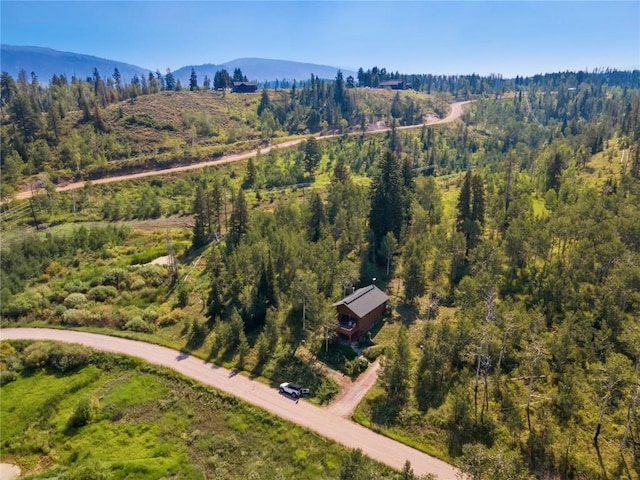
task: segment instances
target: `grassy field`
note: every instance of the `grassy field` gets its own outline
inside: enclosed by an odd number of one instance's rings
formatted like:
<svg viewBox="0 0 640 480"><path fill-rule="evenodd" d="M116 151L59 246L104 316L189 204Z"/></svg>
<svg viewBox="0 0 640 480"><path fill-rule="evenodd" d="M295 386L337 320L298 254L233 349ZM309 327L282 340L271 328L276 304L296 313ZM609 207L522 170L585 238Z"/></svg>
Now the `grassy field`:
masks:
<svg viewBox="0 0 640 480"><path fill-rule="evenodd" d="M2 407L0 414L1 461L20 465L25 478L34 479L63 475L67 478L116 479L203 479L207 478L244 479L279 479L292 478L319 479L338 478L348 450L318 436L227 396L180 377L171 372L120 356L100 354L89 364L71 371L62 372L55 368L25 368L15 380L2 386ZM69 418L87 398L91 407L90 419L86 425L70 426ZM395 478L389 469L364 458L361 468L377 478ZM5 343L2 347L3 361L13 361L24 353L19 351L27 344L20 343L15 351Z"/></svg>

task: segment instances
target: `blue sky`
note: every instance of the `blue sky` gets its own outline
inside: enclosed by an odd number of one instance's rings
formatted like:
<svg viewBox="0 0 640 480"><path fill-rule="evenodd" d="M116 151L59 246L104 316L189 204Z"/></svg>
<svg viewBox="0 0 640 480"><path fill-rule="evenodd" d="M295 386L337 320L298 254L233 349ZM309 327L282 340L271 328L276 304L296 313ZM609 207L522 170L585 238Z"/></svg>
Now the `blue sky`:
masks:
<svg viewBox="0 0 640 480"><path fill-rule="evenodd" d="M508 77L558 71L609 67L621 69L640 68L640 1L493 1L320 1L115 1L1 1L0 7L2 44L38 46L92 55L125 62L154 70L210 63L219 64L239 57L255 57L301 61L356 69L377 66L406 73L460 74L472 73L486 74L498 73Z"/></svg>

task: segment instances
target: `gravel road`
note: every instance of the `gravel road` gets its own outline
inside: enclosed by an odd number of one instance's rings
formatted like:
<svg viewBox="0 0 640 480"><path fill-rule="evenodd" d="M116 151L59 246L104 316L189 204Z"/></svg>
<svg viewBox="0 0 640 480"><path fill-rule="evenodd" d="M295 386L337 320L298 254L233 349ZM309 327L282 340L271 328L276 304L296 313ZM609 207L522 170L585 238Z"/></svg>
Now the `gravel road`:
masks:
<svg viewBox="0 0 640 480"><path fill-rule="evenodd" d="M209 166L213 166L243 160L257 156L258 149L243 153L224 156L218 159L201 162L194 164L179 166L161 170L154 170L119 176L107 177L99 179L91 180L91 185L96 185L162 175L199 169ZM462 115L464 106L470 101L451 103L451 110L445 118L439 120L431 121L421 124L398 127L398 130L402 130L422 127L424 125L434 125L448 123L455 121ZM287 148L298 144L306 139L297 139L260 148L260 153L265 154L274 149ZM64 192L82 188L86 185L86 181L76 182L56 187L56 192ZM30 189L16 193L15 199L19 200L31 198L34 194ZM327 135L316 137L320 140L341 136L339 135ZM389 128L375 130L375 133L383 132L389 130ZM357 131L355 134L360 135Z"/></svg>
<svg viewBox="0 0 640 480"><path fill-rule="evenodd" d="M148 362L170 368L203 383L221 390L268 411L277 416L311 430L351 448L359 448L368 456L399 470L403 468L405 461L409 460L415 473L419 475L431 473L441 480L455 480L457 471L454 467L442 461L372 431L341 416L329 408L321 408L304 401L297 402L266 385L199 359L168 348L143 342L90 333L64 330L32 328L10 328L0 330L0 340L18 339L51 340L81 344L100 350L124 354L141 358Z"/></svg>

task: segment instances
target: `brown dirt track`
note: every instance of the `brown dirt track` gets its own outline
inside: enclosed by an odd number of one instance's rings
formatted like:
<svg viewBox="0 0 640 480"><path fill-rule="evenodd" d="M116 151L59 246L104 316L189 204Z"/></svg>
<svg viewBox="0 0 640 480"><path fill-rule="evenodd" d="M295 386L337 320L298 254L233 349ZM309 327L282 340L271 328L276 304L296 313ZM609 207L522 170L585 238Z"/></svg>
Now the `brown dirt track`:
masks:
<svg viewBox="0 0 640 480"><path fill-rule="evenodd" d="M93 180L90 182L95 185L118 182L122 181L181 172L243 160L254 157L258 154L258 150L251 150L251 151L239 154L224 156L218 159L160 170L154 170L119 176L109 177ZM431 121L422 124L399 127L400 130L415 128L419 128L425 125L434 125L448 123L455 121L463 114L463 105L470 102L457 102L452 104L450 113L444 118L439 120ZM268 146L260 149L261 154L265 154L274 149L287 148L301 143L304 139L297 139L281 143ZM57 192L63 192L82 188L87 183L84 181L70 183L56 188ZM16 193L15 200L29 199L32 195L32 190L27 190ZM339 136L337 135L328 135L317 137L320 140ZM380 129L370 133L376 133L385 131L390 129Z"/></svg>

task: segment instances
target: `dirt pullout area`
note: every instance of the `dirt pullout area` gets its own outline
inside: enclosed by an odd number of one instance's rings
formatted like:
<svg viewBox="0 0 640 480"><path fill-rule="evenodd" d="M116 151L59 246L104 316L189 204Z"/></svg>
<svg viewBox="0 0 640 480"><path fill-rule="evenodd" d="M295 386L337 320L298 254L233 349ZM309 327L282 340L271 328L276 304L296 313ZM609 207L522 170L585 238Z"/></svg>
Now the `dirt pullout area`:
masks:
<svg viewBox="0 0 640 480"><path fill-rule="evenodd" d="M0 463L0 480L11 480L18 479L21 474L21 469L16 465L5 463Z"/></svg>
<svg viewBox="0 0 640 480"><path fill-rule="evenodd" d="M380 364L378 360L372 363L362 375L354 382L341 382L342 389L339 395L327 408L328 411L336 415L347 418L350 417L358 405L377 381Z"/></svg>

